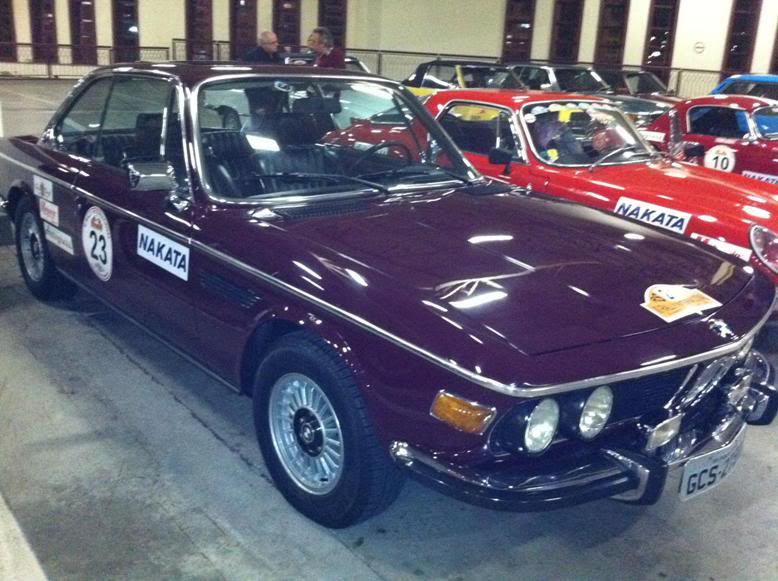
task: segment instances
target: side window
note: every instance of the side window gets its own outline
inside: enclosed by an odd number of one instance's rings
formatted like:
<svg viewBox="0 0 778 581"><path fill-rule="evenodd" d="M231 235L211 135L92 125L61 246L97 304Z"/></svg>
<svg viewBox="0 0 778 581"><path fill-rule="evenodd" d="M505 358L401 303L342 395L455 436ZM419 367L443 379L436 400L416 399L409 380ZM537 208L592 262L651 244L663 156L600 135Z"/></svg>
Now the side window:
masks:
<svg viewBox="0 0 778 581"><path fill-rule="evenodd" d="M449 108L437 119L461 150L486 156L494 147L510 150L517 156L518 152L516 141L511 126L511 114L504 110L478 104L458 104Z"/></svg>
<svg viewBox="0 0 778 581"><path fill-rule="evenodd" d="M690 133L712 136L738 139L748 135L749 131L746 112L724 107L696 107L691 109L689 113Z"/></svg>
<svg viewBox="0 0 778 581"><path fill-rule="evenodd" d="M448 65L432 65L425 75L422 83L422 87L439 89L458 88L458 83L454 66Z"/></svg>
<svg viewBox="0 0 778 581"><path fill-rule="evenodd" d="M86 157L92 157L94 153L101 126L103 114L112 82L112 78L104 78L96 81L86 88L56 125L53 131L53 138L58 148Z"/></svg>
<svg viewBox="0 0 778 581"><path fill-rule="evenodd" d="M540 90L548 88L549 80L547 72L543 69L535 67L526 67L521 71L520 79L530 90Z"/></svg>
<svg viewBox="0 0 778 581"><path fill-rule="evenodd" d="M162 153L162 132L165 113L170 103L171 87L169 83L163 80L141 77L116 77L106 110L104 121L95 159L115 167L122 167L123 162L131 160L160 161Z"/></svg>

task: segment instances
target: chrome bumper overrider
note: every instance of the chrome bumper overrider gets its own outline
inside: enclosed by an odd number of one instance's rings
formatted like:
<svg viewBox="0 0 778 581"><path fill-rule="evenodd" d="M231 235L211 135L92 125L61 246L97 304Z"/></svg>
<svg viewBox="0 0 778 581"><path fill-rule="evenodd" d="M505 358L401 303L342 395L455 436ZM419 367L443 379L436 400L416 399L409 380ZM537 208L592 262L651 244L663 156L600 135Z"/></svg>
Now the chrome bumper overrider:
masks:
<svg viewBox="0 0 778 581"><path fill-rule="evenodd" d="M510 458L496 459L487 465L475 466L458 466L414 448L405 442L394 441L389 452L394 460L422 482L440 491L470 503L499 510L536 511L564 507L602 498L611 498L639 504L651 504L657 501L665 490L677 492L684 466L693 459L728 446L742 435L748 424L763 425L771 423L778 412L778 392L773 384L773 369L762 357L750 388L731 404L728 412L706 428L704 434L696 427L679 433L671 442L652 452L636 451L615 445L604 445L600 448L574 457L543 458L532 464L518 464Z"/></svg>

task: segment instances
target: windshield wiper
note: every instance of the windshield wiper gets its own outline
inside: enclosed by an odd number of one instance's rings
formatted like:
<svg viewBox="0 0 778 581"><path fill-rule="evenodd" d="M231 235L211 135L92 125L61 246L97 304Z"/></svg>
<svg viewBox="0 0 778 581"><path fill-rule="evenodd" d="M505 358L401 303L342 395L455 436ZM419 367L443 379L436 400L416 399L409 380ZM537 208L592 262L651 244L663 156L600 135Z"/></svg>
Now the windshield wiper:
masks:
<svg viewBox="0 0 778 581"><path fill-rule="evenodd" d="M653 158L654 157L652 153L644 149L642 151L638 151L638 144L632 144L614 150L606 154L591 164L588 169L590 173L594 171L595 168L607 160L627 152L632 151L649 155Z"/></svg>
<svg viewBox="0 0 778 581"><path fill-rule="evenodd" d="M433 172L439 172L465 184L471 185L475 182L451 170L439 166L419 165L413 165L365 174L361 174L358 178L368 178L372 179L385 177L406 176L413 176L428 175Z"/></svg>
<svg viewBox="0 0 778 581"><path fill-rule="evenodd" d="M389 189L382 185L359 177L349 176L341 174L298 172L279 172L275 173L252 173L254 178L282 179L294 181L319 180L338 182L343 182L356 183L367 186L386 194L390 193Z"/></svg>

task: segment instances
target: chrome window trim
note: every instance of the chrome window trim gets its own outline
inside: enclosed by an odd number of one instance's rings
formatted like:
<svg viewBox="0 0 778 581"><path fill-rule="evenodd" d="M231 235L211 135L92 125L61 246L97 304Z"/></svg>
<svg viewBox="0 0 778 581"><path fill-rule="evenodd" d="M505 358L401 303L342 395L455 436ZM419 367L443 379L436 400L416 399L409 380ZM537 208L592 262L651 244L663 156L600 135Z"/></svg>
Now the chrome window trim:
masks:
<svg viewBox="0 0 778 581"><path fill-rule="evenodd" d="M607 110L613 112L620 116L633 131L638 140L649 153L655 151L649 143L626 116L626 115L617 104L599 98L583 97L585 98L567 99L557 99L542 101L534 101L522 104L515 114L519 117L519 122L526 133L527 139L532 152L538 162L550 166L562 168L587 168L593 164L561 164L553 163L543 159L536 150L534 142L530 137L529 129L524 119L524 107L546 104L563 103L588 102L597 105L604 105L611 108ZM614 162L601 164L602 167L624 165L644 164L654 158L622 162ZM570 96L576 97L575 93Z"/></svg>
<svg viewBox="0 0 778 581"><path fill-rule="evenodd" d="M738 351L760 331L775 307L778 296L775 292L770 307L760 321L747 333L737 340L706 352L679 359L659 363L635 369L558 384L518 386L514 383L507 384L464 368L441 356L435 354L376 325L357 315L339 307L211 247L109 202L80 188L76 188L79 194L92 201L98 203L116 213L154 228L212 258L318 307L398 346L450 372L479 386L507 396L524 399L550 396L588 388L603 384L630 380L706 361ZM0 152L0 157L28 170L35 174L42 175L39 171ZM45 177L71 188L70 183L47 175Z"/></svg>
<svg viewBox="0 0 778 581"><path fill-rule="evenodd" d="M468 99L459 97L451 99L443 104L439 113L434 117L435 121L439 123L439 118L451 108L458 105L473 105L491 108L505 112L509 115L511 131L515 139L521 146L520 156L513 161L528 165L527 150L527 146L523 137L522 132L517 124L515 112L512 108L506 106L488 102ZM467 152L476 155L483 155L476 152ZM460 151L464 151L455 143L455 144Z"/></svg>

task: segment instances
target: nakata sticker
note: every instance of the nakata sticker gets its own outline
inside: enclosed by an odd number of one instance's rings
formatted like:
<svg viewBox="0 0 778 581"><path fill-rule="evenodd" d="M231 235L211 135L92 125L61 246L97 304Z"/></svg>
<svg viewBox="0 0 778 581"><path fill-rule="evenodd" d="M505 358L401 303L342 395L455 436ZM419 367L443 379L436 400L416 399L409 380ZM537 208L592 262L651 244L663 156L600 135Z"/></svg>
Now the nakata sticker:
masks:
<svg viewBox="0 0 778 581"><path fill-rule="evenodd" d="M137 255L151 262L164 270L185 281L188 281L189 263L189 249L182 245L143 226L138 226Z"/></svg>
<svg viewBox="0 0 778 581"><path fill-rule="evenodd" d="M749 261L752 255L752 250L748 248L742 247L697 233L691 233L690 236L692 239L700 241L710 245L722 252L733 255L744 261Z"/></svg>
<svg viewBox="0 0 778 581"><path fill-rule="evenodd" d="M531 124L536 122L536 115L530 113L523 116L526 123Z"/></svg>
<svg viewBox="0 0 778 581"><path fill-rule="evenodd" d="M74 256L74 251L72 239L71 237L62 231L48 223L44 223L44 231L47 242L63 250L69 254Z"/></svg>
<svg viewBox="0 0 778 581"><path fill-rule="evenodd" d="M691 214L625 197L621 197L616 204L615 212L620 215L679 233L683 235L691 219Z"/></svg>
<svg viewBox="0 0 778 581"><path fill-rule="evenodd" d="M709 168L717 169L726 172L732 172L734 168L736 160L735 150L728 146L724 145L717 145L708 150L705 154L704 161L704 165Z"/></svg>
<svg viewBox="0 0 778 581"><path fill-rule="evenodd" d="M52 182L34 174L33 179L33 191L35 195L50 202L53 201L53 189Z"/></svg>
<svg viewBox="0 0 778 581"><path fill-rule="evenodd" d="M59 209L57 205L47 201L43 198L39 198L39 210L41 219L55 226L59 226Z"/></svg>
<svg viewBox="0 0 778 581"><path fill-rule="evenodd" d="M765 174L756 172L748 171L743 171L742 174L743 176L754 179L764 182L774 184L778 184L778 176L769 174Z"/></svg>
<svg viewBox="0 0 778 581"><path fill-rule="evenodd" d="M94 274L102 281L108 281L112 274L112 238L108 220L102 209L92 206L86 212L82 225L82 246L89 265Z"/></svg>
<svg viewBox="0 0 778 581"><path fill-rule="evenodd" d="M649 141L654 142L663 142L665 139L665 133L661 132L644 130L638 130L642 137Z"/></svg>
<svg viewBox="0 0 778 581"><path fill-rule="evenodd" d="M700 314L704 311L721 306L721 303L697 289L692 289L679 285L658 284L650 287L644 292L644 302L641 306L661 318L666 322L670 323L687 316L695 314Z"/></svg>

